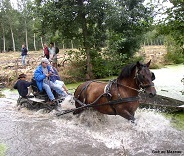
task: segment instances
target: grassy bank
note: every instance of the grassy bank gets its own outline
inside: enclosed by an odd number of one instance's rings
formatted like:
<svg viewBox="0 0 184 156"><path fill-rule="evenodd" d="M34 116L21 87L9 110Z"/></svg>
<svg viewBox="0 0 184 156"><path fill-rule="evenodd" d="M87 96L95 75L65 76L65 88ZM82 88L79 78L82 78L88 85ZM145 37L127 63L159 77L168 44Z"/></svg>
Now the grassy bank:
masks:
<svg viewBox="0 0 184 156"><path fill-rule="evenodd" d="M177 113L168 114L170 113L165 114L167 113L164 113L164 117L165 115L167 119L169 119L173 127L174 127L180 130L184 130L184 113L182 112L175 112Z"/></svg>
<svg viewBox="0 0 184 156"><path fill-rule="evenodd" d="M5 144L0 143L0 156L5 156L5 155L7 148Z"/></svg>

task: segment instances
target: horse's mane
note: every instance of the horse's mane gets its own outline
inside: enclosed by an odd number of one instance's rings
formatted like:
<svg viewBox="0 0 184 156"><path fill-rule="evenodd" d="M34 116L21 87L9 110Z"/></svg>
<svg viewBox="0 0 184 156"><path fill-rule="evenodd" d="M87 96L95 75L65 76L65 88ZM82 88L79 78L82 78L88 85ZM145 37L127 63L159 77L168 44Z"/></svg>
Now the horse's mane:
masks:
<svg viewBox="0 0 184 156"><path fill-rule="evenodd" d="M124 68L123 66L123 68L117 79L121 79L126 78L130 76L131 76L132 71L135 69L136 65L135 63L133 64L126 65Z"/></svg>

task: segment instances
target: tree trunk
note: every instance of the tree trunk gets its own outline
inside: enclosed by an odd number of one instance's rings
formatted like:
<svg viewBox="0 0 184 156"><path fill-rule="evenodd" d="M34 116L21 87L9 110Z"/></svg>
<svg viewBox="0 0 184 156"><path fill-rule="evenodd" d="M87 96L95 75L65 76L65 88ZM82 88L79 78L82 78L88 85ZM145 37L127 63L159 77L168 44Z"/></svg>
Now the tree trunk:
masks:
<svg viewBox="0 0 184 156"><path fill-rule="evenodd" d="M26 31L25 29L26 35L26 43L27 51L29 49L28 46L28 37L27 33L28 35L27 28L27 23L25 19L25 27Z"/></svg>
<svg viewBox="0 0 184 156"><path fill-rule="evenodd" d="M10 27L12 38L13 50L15 53L15 45L14 36L13 32L12 27Z"/></svg>
<svg viewBox="0 0 184 156"><path fill-rule="evenodd" d="M71 47L73 50L73 41L71 39Z"/></svg>
<svg viewBox="0 0 184 156"><path fill-rule="evenodd" d="M82 7L81 8L79 11L79 15L81 19L83 22L82 27L83 41L83 45L86 52L86 56L87 58L86 62L87 68L86 79L88 80L93 78L92 67L90 53L90 47L88 39L88 35L87 24L85 16L86 16L85 12L83 11L86 9L83 9L84 5L83 4L83 0L78 0L78 5Z"/></svg>
<svg viewBox="0 0 184 156"><path fill-rule="evenodd" d="M63 42L63 49L65 49L64 43L64 39Z"/></svg>
<svg viewBox="0 0 184 156"><path fill-rule="evenodd" d="M36 34L34 32L34 48L36 52Z"/></svg>
<svg viewBox="0 0 184 156"><path fill-rule="evenodd" d="M6 52L6 42L5 35L4 26L3 28L3 52Z"/></svg>
<svg viewBox="0 0 184 156"><path fill-rule="evenodd" d="M43 45L43 41L42 37L40 38L41 40L42 50L44 48Z"/></svg>

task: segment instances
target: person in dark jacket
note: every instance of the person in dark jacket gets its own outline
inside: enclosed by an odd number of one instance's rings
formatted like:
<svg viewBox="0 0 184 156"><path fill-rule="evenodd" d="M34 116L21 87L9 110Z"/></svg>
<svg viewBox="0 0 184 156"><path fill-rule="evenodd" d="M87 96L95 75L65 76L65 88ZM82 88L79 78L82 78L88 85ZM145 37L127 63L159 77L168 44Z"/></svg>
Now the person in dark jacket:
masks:
<svg viewBox="0 0 184 156"><path fill-rule="evenodd" d="M18 90L19 95L25 98L27 95L28 97L28 87L33 83L31 82L26 81L26 75L24 74L20 74L18 78L18 80L14 86L13 88Z"/></svg>
<svg viewBox="0 0 184 156"><path fill-rule="evenodd" d="M26 47L24 46L26 45L22 45L21 53L22 59L22 65L25 66L26 65L25 61L27 54L28 51Z"/></svg>

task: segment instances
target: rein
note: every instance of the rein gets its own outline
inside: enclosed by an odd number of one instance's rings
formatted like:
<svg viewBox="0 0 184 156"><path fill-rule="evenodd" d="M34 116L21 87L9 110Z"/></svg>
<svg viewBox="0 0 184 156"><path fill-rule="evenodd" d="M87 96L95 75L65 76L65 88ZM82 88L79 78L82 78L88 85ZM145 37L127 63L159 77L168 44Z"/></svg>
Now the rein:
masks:
<svg viewBox="0 0 184 156"><path fill-rule="evenodd" d="M119 97L118 99L114 100L110 100L111 97L110 88L108 89L110 90L104 93L99 96L98 97L96 100L91 103L87 104L82 102L79 100L78 99L83 91L86 91L87 87L93 82L94 82L96 81L91 81L85 85L81 90L76 99L75 97L74 100L78 102L78 103L82 106L78 108L80 108L84 106L88 106L87 105L91 107L98 106L106 105L119 104L125 102L129 102L138 101L139 99L139 97L137 96L125 98L123 98L120 96L118 88L117 89ZM124 85L117 82L117 79L113 80L110 80L109 84L111 83L110 87L113 83L114 83L118 85L124 86L137 91L138 92L140 92L140 90ZM104 97L102 96L106 96L108 100L108 102L98 105L96 105L96 104L101 97ZM85 98L83 101L85 102ZM109 97L110 95L110 99Z"/></svg>
<svg viewBox="0 0 184 156"><path fill-rule="evenodd" d="M142 89L136 89L132 87L122 84L121 84L117 82L117 85L119 85L136 91L139 93L143 92L145 90L141 88Z"/></svg>
<svg viewBox="0 0 184 156"><path fill-rule="evenodd" d="M143 92L145 88L138 89L119 83L118 84L118 79L114 79L116 80L110 80L110 82L106 85L110 85L110 88L108 88L108 91L100 95L96 100L91 103L86 104L85 102L85 98L84 97L83 102L78 99L82 93L83 91L85 92L88 86L93 82L95 82L96 81L91 81L86 84L80 91L80 92L77 96L77 98L74 97L74 101L75 101L82 106L79 107L74 109L67 110L63 110L65 111L55 114L58 116L60 116L68 113L73 112L77 110L92 107L98 107L106 105L110 105L113 110L114 110L115 114L117 114L116 111L116 109L112 106L123 103L138 101L139 100L139 96L135 96L126 98L122 98L119 92L118 85L121 86L137 91L138 93ZM117 85L116 86L118 92L118 96L119 98L115 100L111 100L111 95L110 90L113 83ZM106 96L108 100L109 101L98 105L97 104L97 103L102 96ZM109 97L110 94L110 99Z"/></svg>
<svg viewBox="0 0 184 156"><path fill-rule="evenodd" d="M96 99L93 103L83 105L85 104L83 103L79 100L76 98L73 99L76 101L81 105L83 106L73 109L67 110L63 110L63 112L58 113L55 115L59 116L70 113L71 112L73 112L80 109L92 107L97 107L107 105L111 105L111 104L115 105L120 104L124 102L131 102L138 101L139 99L139 97L137 96L134 97L124 98L113 100L97 105L96 106L96 102L100 99L99 97L97 101Z"/></svg>

